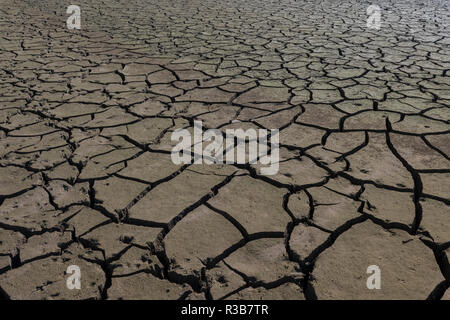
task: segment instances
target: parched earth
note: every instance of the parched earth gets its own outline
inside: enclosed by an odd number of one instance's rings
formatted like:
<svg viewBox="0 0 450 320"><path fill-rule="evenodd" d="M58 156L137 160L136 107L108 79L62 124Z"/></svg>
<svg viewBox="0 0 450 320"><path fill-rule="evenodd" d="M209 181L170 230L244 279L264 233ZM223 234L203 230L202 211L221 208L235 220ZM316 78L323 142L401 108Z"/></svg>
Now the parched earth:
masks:
<svg viewBox="0 0 450 320"><path fill-rule="evenodd" d="M41 1L0 0L0 297L17 299L450 299L450 139L450 5L448 1L339 1L189 0ZM194 120L202 120L205 128L280 129L280 169L278 175L262 176L255 165L175 165L171 160L171 133L180 128L192 128ZM81 30L66 29L66 8L73 3L81 7ZM381 7L381 30L366 28L367 8L371 3ZM66 288L67 268L73 264L81 269L81 290ZM381 289L369 290L366 285L370 265L377 265L381 272Z"/></svg>

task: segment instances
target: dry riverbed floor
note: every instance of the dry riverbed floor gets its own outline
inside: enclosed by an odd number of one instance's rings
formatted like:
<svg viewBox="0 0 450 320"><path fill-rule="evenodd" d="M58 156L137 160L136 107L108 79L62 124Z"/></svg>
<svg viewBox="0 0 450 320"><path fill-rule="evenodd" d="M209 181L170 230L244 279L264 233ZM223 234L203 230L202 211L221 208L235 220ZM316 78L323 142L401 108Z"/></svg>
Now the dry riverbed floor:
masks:
<svg viewBox="0 0 450 320"><path fill-rule="evenodd" d="M366 27L368 1L163 0L69 1L50 0L32 1L1 0L0 4L0 297L15 299L422 299L450 299L450 162L450 5L442 1L376 1L382 10L380 30ZM193 120L201 120L205 128L280 129L280 172L271 176L259 175L258 165L175 165L171 160L173 130L193 127ZM66 29L66 8L73 3L81 7L81 30ZM68 290L66 269L75 264L81 271L81 290ZM367 289L368 266L377 265L381 272L381 289Z"/></svg>

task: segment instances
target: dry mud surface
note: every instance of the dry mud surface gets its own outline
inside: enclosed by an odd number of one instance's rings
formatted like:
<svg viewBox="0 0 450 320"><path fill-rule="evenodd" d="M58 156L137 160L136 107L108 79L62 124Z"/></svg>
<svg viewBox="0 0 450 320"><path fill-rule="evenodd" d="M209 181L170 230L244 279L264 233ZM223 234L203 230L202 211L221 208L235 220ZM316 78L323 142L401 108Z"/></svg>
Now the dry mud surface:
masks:
<svg viewBox="0 0 450 320"><path fill-rule="evenodd" d="M450 209L449 121L450 111L450 9L445 1L376 1L382 9L382 29L366 28L368 1L289 1L237 0L231 1L81 0L76 3L65 1L25 1L1 0L0 7L0 297L15 299L450 299ZM194 119L202 120L205 128L280 128L280 172L274 176L261 176L254 165L174 165L170 157L172 132L179 128L192 128ZM73 3L81 7L82 30L66 29L66 8ZM80 266L82 289L70 291L66 286L67 266ZM366 286L369 265L378 265L381 271L381 290L369 290Z"/></svg>

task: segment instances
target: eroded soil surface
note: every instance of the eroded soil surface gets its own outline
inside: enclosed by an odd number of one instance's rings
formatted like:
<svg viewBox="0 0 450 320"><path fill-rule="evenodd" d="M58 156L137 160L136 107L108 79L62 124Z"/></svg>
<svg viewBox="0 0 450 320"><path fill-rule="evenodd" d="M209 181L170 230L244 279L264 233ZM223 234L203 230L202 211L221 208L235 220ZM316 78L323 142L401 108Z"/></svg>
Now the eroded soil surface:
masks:
<svg viewBox="0 0 450 320"><path fill-rule="evenodd" d="M183 1L129 0L29 1L0 0L0 297L15 299L401 299L450 298L450 199L450 125L450 7L443 1L376 1L382 10L381 30L366 28L368 1L289 1L237 0L229 1L195 0ZM178 128L192 128L194 119L203 121L204 128L280 128L280 172L273 176L260 175L255 165L175 165L171 160L171 133ZM66 29L66 8L73 3L81 7L81 30ZM70 291L66 286L67 266L80 266L82 289ZM378 265L381 271L381 290L369 290L366 286L369 265Z"/></svg>

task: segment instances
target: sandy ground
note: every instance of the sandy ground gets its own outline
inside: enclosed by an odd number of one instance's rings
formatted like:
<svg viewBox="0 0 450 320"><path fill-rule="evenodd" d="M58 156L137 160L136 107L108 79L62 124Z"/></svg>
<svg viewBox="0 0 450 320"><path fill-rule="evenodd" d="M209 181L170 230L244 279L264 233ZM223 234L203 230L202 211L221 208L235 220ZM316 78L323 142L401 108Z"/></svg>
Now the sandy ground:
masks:
<svg viewBox="0 0 450 320"><path fill-rule="evenodd" d="M450 299L450 199L450 125L450 7L442 1L376 1L382 9L382 28L378 30L366 28L368 1L291 1L235 0L231 1L79 0L82 21L81 30L66 29L68 1L0 1L0 297L15 299L422 299ZM260 175L255 165L174 165L170 157L173 130L192 127L194 119L203 121L204 128L255 128L280 129L280 172L272 176ZM80 266L82 290L69 290L66 286L69 265ZM368 290L366 283L370 264L381 269L381 289Z"/></svg>

